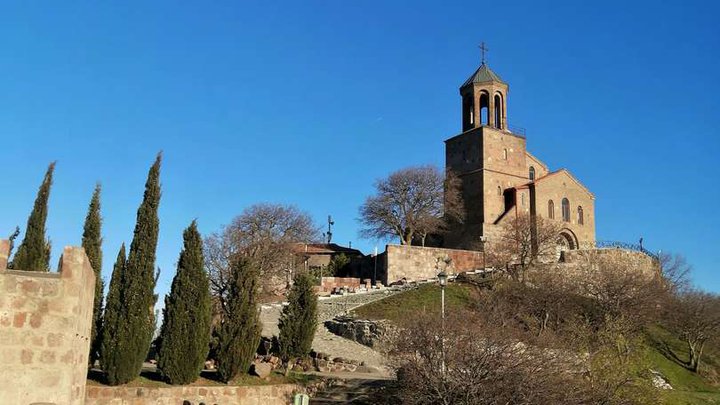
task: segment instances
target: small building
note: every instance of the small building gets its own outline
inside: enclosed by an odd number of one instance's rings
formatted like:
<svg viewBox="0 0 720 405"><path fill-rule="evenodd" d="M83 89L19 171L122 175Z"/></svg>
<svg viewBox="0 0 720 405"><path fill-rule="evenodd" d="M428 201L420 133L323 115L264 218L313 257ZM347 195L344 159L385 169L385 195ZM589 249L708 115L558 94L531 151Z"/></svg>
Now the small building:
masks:
<svg viewBox="0 0 720 405"><path fill-rule="evenodd" d="M293 245L293 251L299 259L296 263L296 267L306 266L308 270L324 268L328 266L332 259L342 254L352 261L363 257L362 251L355 249L338 245L334 243L297 243Z"/></svg>

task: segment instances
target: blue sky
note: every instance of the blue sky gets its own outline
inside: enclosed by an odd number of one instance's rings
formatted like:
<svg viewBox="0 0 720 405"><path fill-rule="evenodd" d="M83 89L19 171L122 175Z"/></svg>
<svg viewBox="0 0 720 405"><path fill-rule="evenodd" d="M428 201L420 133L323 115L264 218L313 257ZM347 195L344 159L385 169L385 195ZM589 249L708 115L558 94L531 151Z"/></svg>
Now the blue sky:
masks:
<svg viewBox="0 0 720 405"><path fill-rule="evenodd" d="M129 243L148 168L159 149L164 151L158 264L163 270L157 292L167 293L181 246L182 229L197 217L202 233L213 232L254 202L292 203L310 212L321 225L328 213L336 219L334 241L370 252L377 242L358 239L357 208L371 191L374 180L400 168L420 164L444 165L443 140L460 132L459 86L479 65L478 42L487 42L489 65L509 84L508 123L527 128L529 150L554 169L567 167L596 194L597 239L636 242L641 235L650 249L684 253L694 267L694 280L705 289L720 291L720 215L715 205L719 198L720 104L720 5L716 2L540 2L306 1L292 2L86 2L6 2L0 5L0 136L4 172L0 179L0 235L5 236L17 225L24 226L47 163L58 160L47 228L54 245L54 262L62 246L79 244L86 208L95 182L102 181L105 248L104 276L107 280L121 241Z"/></svg>

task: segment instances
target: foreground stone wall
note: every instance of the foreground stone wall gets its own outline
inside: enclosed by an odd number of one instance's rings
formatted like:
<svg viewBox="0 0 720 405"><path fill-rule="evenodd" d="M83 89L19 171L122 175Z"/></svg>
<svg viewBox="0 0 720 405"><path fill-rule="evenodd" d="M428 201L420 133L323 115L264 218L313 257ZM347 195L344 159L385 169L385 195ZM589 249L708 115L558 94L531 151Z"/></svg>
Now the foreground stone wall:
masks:
<svg viewBox="0 0 720 405"><path fill-rule="evenodd" d="M388 284L404 279L408 281L434 279L440 270L444 270L448 273L453 274L479 269L483 267L483 253L475 251L400 245L386 245L386 266L383 283ZM444 261L447 257L451 260L446 268Z"/></svg>
<svg viewBox="0 0 720 405"><path fill-rule="evenodd" d="M91 386L87 387L85 405L135 405L142 404L165 405L180 405L187 401L194 405L202 403L209 405L283 405L290 404L295 393L304 391L302 387L292 384L283 384L279 385L253 386L236 387L232 386L189 386L167 387L117 387Z"/></svg>
<svg viewBox="0 0 720 405"><path fill-rule="evenodd" d="M355 290L359 289L362 287L369 289L370 287L370 280L361 280L360 278L350 277L321 277L321 284L318 289L318 291L323 292L331 292L337 288L343 288Z"/></svg>
<svg viewBox="0 0 720 405"><path fill-rule="evenodd" d="M84 403L94 291L95 276L83 249L66 247L60 261L59 273L33 272L7 269L9 242L2 240L0 247L0 403L20 405L38 403L64 405L80 405Z"/></svg>

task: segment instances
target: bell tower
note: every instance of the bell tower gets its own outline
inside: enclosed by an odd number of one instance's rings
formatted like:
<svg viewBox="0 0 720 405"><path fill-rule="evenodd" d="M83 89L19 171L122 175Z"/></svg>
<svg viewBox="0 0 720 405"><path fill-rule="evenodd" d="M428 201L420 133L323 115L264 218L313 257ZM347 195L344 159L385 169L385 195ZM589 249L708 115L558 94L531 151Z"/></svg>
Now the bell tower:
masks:
<svg viewBox="0 0 720 405"><path fill-rule="evenodd" d="M488 126L502 130L507 130L507 113L506 109L508 86L502 79L489 68L484 59L484 44L480 47L483 51L483 58L480 66L463 84L460 88L460 93L462 100L462 128L463 132L482 126Z"/></svg>

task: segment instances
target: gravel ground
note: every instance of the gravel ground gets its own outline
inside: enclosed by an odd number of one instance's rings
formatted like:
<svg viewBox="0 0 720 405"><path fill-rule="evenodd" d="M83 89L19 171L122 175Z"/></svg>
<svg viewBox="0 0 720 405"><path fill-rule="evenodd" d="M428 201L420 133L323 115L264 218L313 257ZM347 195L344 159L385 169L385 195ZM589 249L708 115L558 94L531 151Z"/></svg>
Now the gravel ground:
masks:
<svg viewBox="0 0 720 405"><path fill-rule="evenodd" d="M346 313L357 307L379 300L394 294L396 291L384 290L323 299L318 302L318 325L313 343L313 349L317 352L327 353L330 357L340 357L365 362L366 366L377 368L381 375L388 375L389 371L385 366L384 356L378 352L368 347L338 336L328 331L324 325L324 321L329 320L338 315ZM262 305L261 318L263 324L262 335L266 337L270 337L279 333L277 325L281 310L281 304Z"/></svg>

